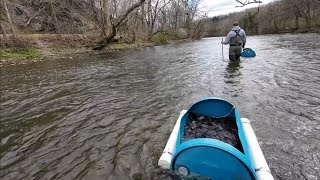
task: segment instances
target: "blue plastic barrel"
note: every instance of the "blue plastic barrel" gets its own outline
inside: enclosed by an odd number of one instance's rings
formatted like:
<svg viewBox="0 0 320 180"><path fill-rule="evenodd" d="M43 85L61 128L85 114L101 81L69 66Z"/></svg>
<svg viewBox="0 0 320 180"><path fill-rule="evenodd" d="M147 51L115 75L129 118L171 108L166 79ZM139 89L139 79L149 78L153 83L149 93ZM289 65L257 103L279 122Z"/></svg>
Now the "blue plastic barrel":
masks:
<svg viewBox="0 0 320 180"><path fill-rule="evenodd" d="M244 57L255 57L256 55L256 53L250 48L244 48L242 53L241 56Z"/></svg>
<svg viewBox="0 0 320 180"><path fill-rule="evenodd" d="M249 153L242 126L240 116L236 108L229 102L220 98L210 97L201 100L192 105L190 109L185 113L181 120L179 132L177 139L176 148L171 164L171 169L175 175L176 174L186 177L186 179L194 177L202 179L229 180L239 179L248 180L252 180L256 179L255 171L250 161L248 154ZM188 117L190 113L206 116L217 117L233 117L237 125L239 138L244 152L240 151L231 145L216 139L206 138L198 138L185 141L182 141L184 130Z"/></svg>

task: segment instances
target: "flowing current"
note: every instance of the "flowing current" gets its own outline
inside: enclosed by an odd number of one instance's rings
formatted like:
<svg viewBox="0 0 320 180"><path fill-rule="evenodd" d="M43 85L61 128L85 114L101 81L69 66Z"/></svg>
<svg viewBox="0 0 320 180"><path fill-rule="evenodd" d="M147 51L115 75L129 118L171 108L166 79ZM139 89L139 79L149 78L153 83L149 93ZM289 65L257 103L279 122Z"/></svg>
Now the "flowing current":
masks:
<svg viewBox="0 0 320 180"><path fill-rule="evenodd" d="M247 47L256 50L256 58L242 58L241 63L229 63L228 58L228 47L224 45L224 53L222 57L221 38L211 38L156 47L144 48L99 55L88 55L72 59L50 60L1 68L0 118L0 179L16 180L23 179L105 179L109 180L142 179L169 179L168 172L162 170L156 165L181 110L189 108L198 99L209 96L214 96L227 99L237 107L242 117L249 118L273 175L277 179L295 180L299 179L320 180L320 34L285 34L281 35L249 36Z"/></svg>

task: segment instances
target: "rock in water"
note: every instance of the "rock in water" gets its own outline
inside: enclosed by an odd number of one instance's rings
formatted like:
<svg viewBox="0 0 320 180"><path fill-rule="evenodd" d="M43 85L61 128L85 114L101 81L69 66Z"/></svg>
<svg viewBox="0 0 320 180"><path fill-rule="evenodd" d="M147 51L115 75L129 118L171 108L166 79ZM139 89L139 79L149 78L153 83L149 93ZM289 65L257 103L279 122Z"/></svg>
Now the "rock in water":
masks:
<svg viewBox="0 0 320 180"><path fill-rule="evenodd" d="M238 149L239 151L243 152L243 150L238 134L238 130L235 118L229 117L216 118L208 116L199 115L192 113L190 113L187 120L186 124L184 128L184 134L182 138L182 142L197 138L210 138L222 141L231 145Z"/></svg>

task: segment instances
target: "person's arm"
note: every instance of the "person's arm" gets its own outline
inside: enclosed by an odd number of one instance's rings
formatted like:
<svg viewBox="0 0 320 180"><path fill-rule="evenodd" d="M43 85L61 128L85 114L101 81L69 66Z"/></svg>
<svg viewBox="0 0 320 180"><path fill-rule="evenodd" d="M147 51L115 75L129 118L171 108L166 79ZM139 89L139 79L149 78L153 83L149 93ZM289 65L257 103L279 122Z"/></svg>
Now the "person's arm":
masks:
<svg viewBox="0 0 320 180"><path fill-rule="evenodd" d="M232 32L233 31L229 32L224 41L220 42L223 44L229 44L232 36Z"/></svg>
<svg viewBox="0 0 320 180"><path fill-rule="evenodd" d="M242 30L243 32L243 38L242 36L243 40L243 44L242 47L245 48L246 42L246 34L244 30Z"/></svg>

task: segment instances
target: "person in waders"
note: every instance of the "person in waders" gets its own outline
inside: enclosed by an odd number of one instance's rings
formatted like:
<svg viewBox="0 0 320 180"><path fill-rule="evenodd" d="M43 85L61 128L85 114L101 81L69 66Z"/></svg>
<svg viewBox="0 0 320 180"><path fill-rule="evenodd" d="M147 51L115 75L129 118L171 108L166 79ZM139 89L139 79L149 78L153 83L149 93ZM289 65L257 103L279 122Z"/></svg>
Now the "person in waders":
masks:
<svg viewBox="0 0 320 180"><path fill-rule="evenodd" d="M227 35L224 41L220 42L225 45L228 44L230 45L229 50L229 57L230 61L239 61L242 52L242 48L244 48L246 43L246 35L244 30L239 27L239 23L238 22L234 22L233 27L229 33Z"/></svg>

